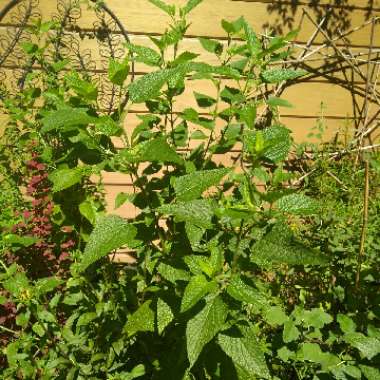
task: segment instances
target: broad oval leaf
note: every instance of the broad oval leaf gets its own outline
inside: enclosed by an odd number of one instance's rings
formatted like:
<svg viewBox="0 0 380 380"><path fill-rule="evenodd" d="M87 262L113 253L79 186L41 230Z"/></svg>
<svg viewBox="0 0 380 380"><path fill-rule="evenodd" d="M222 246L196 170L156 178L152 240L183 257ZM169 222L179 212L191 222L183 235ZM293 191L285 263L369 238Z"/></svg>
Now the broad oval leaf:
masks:
<svg viewBox="0 0 380 380"><path fill-rule="evenodd" d="M220 296L214 296L207 299L205 307L196 315L188 321L186 330L187 352L190 368L194 365L206 344L210 342L223 327L227 314L227 308Z"/></svg>
<svg viewBox="0 0 380 380"><path fill-rule="evenodd" d="M175 178L174 183L174 187L177 199L180 201L189 201L197 198L201 196L203 192L209 188L209 187L218 185L221 180L230 170L226 168L216 169L210 170L198 171L179 177Z"/></svg>
<svg viewBox="0 0 380 380"><path fill-rule="evenodd" d="M346 333L343 338L345 342L349 344L359 350L362 356L370 360L374 357L380 353L380 340L375 337L368 337L361 333L358 332Z"/></svg>
<svg viewBox="0 0 380 380"><path fill-rule="evenodd" d="M54 171L50 174L48 178L53 183L53 187L52 192L58 192L70 187L82 181L83 176L85 172L83 168L79 167L74 168L70 168L58 169Z"/></svg>
<svg viewBox="0 0 380 380"><path fill-rule="evenodd" d="M124 157L131 162L135 163L142 162L164 162L180 164L183 163L183 160L177 153L166 141L165 137L160 137L143 142L131 149L124 149L120 154Z"/></svg>
<svg viewBox="0 0 380 380"><path fill-rule="evenodd" d="M94 229L91 234L87 245L84 251L83 257L80 263L80 268L82 271L95 262L108 254L114 250L126 245L133 246L136 244L134 239L137 233L136 227L129 223L127 220L115 215L110 215L99 218Z"/></svg>
<svg viewBox="0 0 380 380"><path fill-rule="evenodd" d="M35 288L38 295L42 295L48 293L52 291L62 284L63 281L61 279L54 277L46 277L48 278L43 278L36 281L35 284Z"/></svg>
<svg viewBox="0 0 380 380"><path fill-rule="evenodd" d="M179 202L171 204L164 205L156 209L159 212L163 214L173 215L178 222L188 222L198 227L207 229L212 227L212 218L214 214L214 209L213 205L209 200L205 199L199 199L186 202Z"/></svg>
<svg viewBox="0 0 380 380"><path fill-rule="evenodd" d="M289 213L296 215L306 216L307 215L312 215L318 212L319 204L314 200L303 194L292 193L294 194L289 194L282 197L275 203L275 206L281 211Z"/></svg>
<svg viewBox="0 0 380 380"><path fill-rule="evenodd" d="M271 377L270 373L265 360L264 354L260 348L257 338L249 328L241 328L240 331L235 331L232 333L222 333L218 335L218 342L223 351L230 357L235 364L241 367L250 374L253 374L265 379L270 379Z"/></svg>
<svg viewBox="0 0 380 380"><path fill-rule="evenodd" d="M368 380L376 380L380 379L380 370L374 367L370 367L365 365L361 365L359 366L362 372Z"/></svg>
<svg viewBox="0 0 380 380"><path fill-rule="evenodd" d="M127 44L128 49L129 47L130 52L134 53L136 55L134 58L135 60L146 64L150 66L159 66L161 62L161 57L159 53L158 53L154 50L148 47L137 45L131 44Z"/></svg>
<svg viewBox="0 0 380 380"><path fill-rule="evenodd" d="M79 205L79 210L82 216L83 216L93 225L95 225L97 215L97 211L95 206L92 201L88 200L86 200Z"/></svg>
<svg viewBox="0 0 380 380"><path fill-rule="evenodd" d="M158 273L165 279L170 282L174 284L178 281L188 281L190 276L189 277L189 273L186 270L174 267L168 264L162 263L160 263L157 268Z"/></svg>
<svg viewBox="0 0 380 380"><path fill-rule="evenodd" d="M147 74L136 80L129 85L128 88L130 100L134 103L141 103L158 96L161 89L168 80L172 74L172 70L168 69L165 69Z"/></svg>
<svg viewBox="0 0 380 380"><path fill-rule="evenodd" d="M97 121L97 118L94 117L87 114L86 110L82 109L68 107L49 112L45 115L42 120L43 127L41 129L41 133L46 133L52 130L60 129L67 130L73 127L80 126L84 126Z"/></svg>
<svg viewBox="0 0 380 380"><path fill-rule="evenodd" d="M260 307L269 306L269 303L266 297L257 289L245 283L240 276L234 276L231 281L227 288L227 292L230 296L239 301L259 306Z"/></svg>
<svg viewBox="0 0 380 380"><path fill-rule="evenodd" d="M134 103L141 103L146 101L151 100L159 95L161 89L167 81L171 87L173 87L182 81L185 76L188 70L188 64L181 64L176 67L169 69L164 69L147 74L136 80L129 85L128 88L130 100Z"/></svg>
<svg viewBox="0 0 380 380"><path fill-rule="evenodd" d="M300 332L297 327L296 324L293 319L289 319L284 323L283 332L283 340L285 343L289 343L293 341L297 340L300 335Z"/></svg>

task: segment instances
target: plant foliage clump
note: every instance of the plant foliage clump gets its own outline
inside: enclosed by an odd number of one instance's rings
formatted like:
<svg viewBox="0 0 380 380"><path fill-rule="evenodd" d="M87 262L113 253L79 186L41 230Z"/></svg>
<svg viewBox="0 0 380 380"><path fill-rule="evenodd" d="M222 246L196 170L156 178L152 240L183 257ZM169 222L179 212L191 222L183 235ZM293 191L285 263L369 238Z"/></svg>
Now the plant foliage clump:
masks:
<svg viewBox="0 0 380 380"><path fill-rule="evenodd" d="M207 53L215 56L216 65L201 62L197 54L179 49L189 25L185 18L202 0L189 0L181 9L159 0L148 0L172 18L171 26L161 37L152 37L152 48L127 43L124 60L110 59L108 78L121 95L119 109L106 115L97 103L99 92L94 82L72 69L69 59L53 63L46 57L55 23L35 25L37 44L24 46L31 57L42 65L42 75L29 74L24 90L15 97L8 96L4 102L10 120L2 139L1 156L3 181L0 202L13 205L18 214L6 206L0 219L1 235L0 310L1 374L4 379L241 379L380 379L380 327L378 255L379 194L372 194L368 251L362 266L360 287L355 287L358 230L363 174L339 173L341 163L317 160L312 174L303 187L292 185L298 174L289 167L289 155L294 145L290 131L281 122L278 108L289 105L285 100L268 95L278 85L307 74L280 64L290 53L289 41L296 33L267 40L258 36L243 17L235 21L221 21L227 36L225 43L201 37L199 43ZM133 181L134 194L119 193L115 209L128 202L140 211L131 220L106 213L101 181L104 173L123 173ZM207 95L195 91L186 108L178 107L186 90L200 81L208 84L213 91ZM133 104L143 104L145 111L133 131L127 134L121 126L129 121ZM132 265L117 266L109 257L120 248L127 249L135 259ZM153 70L128 83L131 63L143 63ZM342 192L326 173L333 171L356 191ZM379 166L373 159L373 181L379 181ZM226 158L221 165L220 154Z"/></svg>

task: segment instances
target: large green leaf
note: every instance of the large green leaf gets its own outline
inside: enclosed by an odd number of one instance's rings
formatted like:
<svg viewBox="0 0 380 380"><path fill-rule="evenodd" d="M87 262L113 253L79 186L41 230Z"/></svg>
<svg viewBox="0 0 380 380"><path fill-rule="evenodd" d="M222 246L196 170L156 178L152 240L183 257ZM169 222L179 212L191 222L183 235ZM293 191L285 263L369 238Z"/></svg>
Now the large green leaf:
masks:
<svg viewBox="0 0 380 380"><path fill-rule="evenodd" d="M327 265L327 258L319 252L313 249L307 247L294 239L293 235L289 227L281 223L277 223L272 229L269 233L268 233L252 247L252 254L251 259L258 264L264 266L273 263L281 263L293 265Z"/></svg>
<svg viewBox="0 0 380 380"><path fill-rule="evenodd" d="M361 333L355 332L345 334L343 338L345 341L347 343L358 349L362 355L366 358L370 360L374 357L380 353L380 340L374 337L368 337Z"/></svg>
<svg viewBox="0 0 380 380"><path fill-rule="evenodd" d="M122 86L127 77L129 73L129 63L127 59L124 59L124 60L120 62L110 57L108 71L108 76L111 82L119 86Z"/></svg>
<svg viewBox="0 0 380 380"><path fill-rule="evenodd" d="M380 370L374 367L370 367L365 365L360 365L360 368L362 372L368 380L376 380L380 379Z"/></svg>
<svg viewBox="0 0 380 380"><path fill-rule="evenodd" d="M293 106L291 103L284 99L277 97L269 97L266 103L272 107L283 107L292 108Z"/></svg>
<svg viewBox="0 0 380 380"><path fill-rule="evenodd" d="M52 291L60 285L61 285L63 281L62 280L55 277L46 277L48 278L43 278L36 281L35 284L35 289L37 294L39 295L43 295Z"/></svg>
<svg viewBox="0 0 380 380"><path fill-rule="evenodd" d="M285 343L289 343L293 341L297 340L300 335L300 331L298 329L294 320L293 319L289 319L284 323L283 334L283 340Z"/></svg>
<svg viewBox="0 0 380 380"><path fill-rule="evenodd" d="M180 164L183 162L182 158L178 155L174 149L168 144L164 138L159 137L153 140L148 141L142 145L139 153L140 157L140 161L163 162L168 162Z"/></svg>
<svg viewBox="0 0 380 380"><path fill-rule="evenodd" d="M135 58L133 58L137 61L142 62L150 66L159 66L161 62L161 57L159 53L152 49L144 46L142 46L131 44L127 44L127 46L131 52L135 54Z"/></svg>
<svg viewBox="0 0 380 380"><path fill-rule="evenodd" d="M25 273L20 272L16 272L16 273L4 281L2 283L2 287L14 297L17 298L21 296L24 291L32 289L30 287L30 286L29 282L25 274Z"/></svg>
<svg viewBox="0 0 380 380"><path fill-rule="evenodd" d="M337 317L337 321L339 324L341 330L345 333L351 333L356 331L357 326L355 322L348 316L344 314L338 314Z"/></svg>
<svg viewBox="0 0 380 380"><path fill-rule="evenodd" d="M185 120L201 126L207 129L212 130L213 130L215 126L215 122L211 119L204 117L200 117L198 112L195 109L191 108L186 108L183 112L181 117Z"/></svg>
<svg viewBox="0 0 380 380"><path fill-rule="evenodd" d="M207 299L205 307L201 311L188 321L186 330L187 350L188 359L190 364L190 369L194 365L203 349L206 344L211 341L222 328L224 324L227 314L227 308L220 296L213 296Z"/></svg>
<svg viewBox="0 0 380 380"><path fill-rule="evenodd" d="M216 283L213 281L209 282L204 275L197 275L192 277L185 289L182 299L181 306L181 312L185 312L191 308L200 300L207 294L212 290L216 288Z"/></svg>
<svg viewBox="0 0 380 380"><path fill-rule="evenodd" d="M193 251L199 251L200 248L201 250L200 244L205 231L204 229L195 225L188 221L185 225L185 231Z"/></svg>
<svg viewBox="0 0 380 380"><path fill-rule="evenodd" d="M155 316L154 312L151 308L150 305L152 301L148 300L139 307L133 314L129 316L126 324L124 328L124 332L131 336L139 332L154 332L154 324Z"/></svg>
<svg viewBox="0 0 380 380"><path fill-rule="evenodd" d="M223 45L218 41L207 38L200 37L199 40L203 48L207 51L211 53L215 53L216 55L220 55L223 51Z"/></svg>
<svg viewBox="0 0 380 380"><path fill-rule="evenodd" d="M329 314L320 308L314 308L310 310L304 310L302 314L302 320L303 324L307 327L313 327L318 329L322 329L325 325L330 323L334 320L333 319L330 314Z"/></svg>
<svg viewBox="0 0 380 380"><path fill-rule="evenodd" d="M303 70L283 69L270 69L272 70L267 70L263 72L262 72L261 76L264 82L269 83L279 83L283 81L292 80L305 75L307 74L307 72Z"/></svg>
<svg viewBox="0 0 380 380"><path fill-rule="evenodd" d="M97 214L97 210L93 202L89 200L86 200L79 205L79 210L82 216L83 216L93 225L95 225Z"/></svg>
<svg viewBox="0 0 380 380"><path fill-rule="evenodd" d="M272 326L283 325L289 318L284 311L281 306L270 306L264 310L263 317L266 322Z"/></svg>
<svg viewBox="0 0 380 380"><path fill-rule="evenodd" d="M201 196L203 192L209 188L209 187L218 185L221 180L229 171L226 167L221 169L216 169L210 170L198 171L179 177L175 178L174 183L174 187L176 194L177 199L180 201L187 201L195 199Z"/></svg>
<svg viewBox="0 0 380 380"><path fill-rule="evenodd" d="M235 34L239 32L243 27L243 26L246 22L244 18L241 16L240 18L232 22L230 22L226 20L223 19L221 22L222 27L225 31L226 33L231 34Z"/></svg>
<svg viewBox="0 0 380 380"><path fill-rule="evenodd" d="M188 281L190 277L188 272L187 271L182 269L176 268L168 264L162 263L160 263L157 268L158 273L164 278L168 281L173 283L174 284L178 281Z"/></svg>
<svg viewBox="0 0 380 380"><path fill-rule="evenodd" d="M74 90L76 94L88 100L93 101L97 99L98 94L98 90L95 84L94 84L89 81L82 79L77 72L71 72L65 76L66 81L69 87Z"/></svg>
<svg viewBox="0 0 380 380"><path fill-rule="evenodd" d="M107 115L99 117L96 121L95 124L96 131L110 137L113 136L119 136L121 135L123 130L122 129L118 123L113 120L110 116Z"/></svg>
<svg viewBox="0 0 380 380"><path fill-rule="evenodd" d="M143 364L140 364L136 366L129 372L121 372L120 375L122 375L122 379L125 380L133 380L137 378L139 378L145 375L145 368Z"/></svg>
<svg viewBox="0 0 380 380"><path fill-rule="evenodd" d="M145 75L131 83L128 87L130 99L133 103L141 103L158 96L161 89L168 80L173 73L173 70L168 69L164 69L159 71L153 72Z"/></svg>
<svg viewBox="0 0 380 380"><path fill-rule="evenodd" d="M265 141L265 145L264 156L268 159L274 162L278 162L284 160L288 156L291 145L291 140L290 133L288 129L280 125L274 125L263 130L263 136Z"/></svg>
<svg viewBox="0 0 380 380"><path fill-rule="evenodd" d="M288 129L280 125L273 125L261 131L246 131L244 134L244 143L247 150L254 154L257 152L258 145L263 145L260 152L263 157L274 162L282 161L288 156L292 141L291 140L290 133Z"/></svg>
<svg viewBox="0 0 380 380"><path fill-rule="evenodd" d="M264 354L260 348L257 338L249 328L241 328L240 330L230 334L222 333L218 335L218 343L223 350L232 360L236 364L252 375L256 375L262 378L267 379L271 378L265 359Z"/></svg>
<svg viewBox="0 0 380 380"><path fill-rule="evenodd" d="M95 123L98 119L87 114L86 110L81 109L77 108L72 108L68 107L49 112L42 118L42 122L43 126L41 130L42 133L46 133L52 130L56 130L61 129L66 130L70 129L75 126L85 126L91 123Z"/></svg>
<svg viewBox="0 0 380 380"><path fill-rule="evenodd" d="M136 227L129 223L127 220L115 215L110 215L98 219L95 227L90 236L81 261L80 266L81 270L85 270L87 267L114 250L126 245L133 246L136 244L134 239L137 233Z"/></svg>
<svg viewBox="0 0 380 380"><path fill-rule="evenodd" d="M205 94L199 93L194 91L194 96L196 100L198 106L202 108L208 108L212 106L216 103L216 99L213 98Z"/></svg>
<svg viewBox="0 0 380 380"><path fill-rule="evenodd" d="M71 168L57 169L50 174L48 178L53 183L53 187L52 192L58 192L68 188L82 181L83 175L87 173L87 168L79 167Z"/></svg>
<svg viewBox="0 0 380 380"><path fill-rule="evenodd" d="M298 357L311 362L318 363L322 363L324 360L324 354L321 349L319 344L315 343L303 343L297 355Z"/></svg>
<svg viewBox="0 0 380 380"><path fill-rule="evenodd" d="M199 199L186 202L179 202L171 204L164 205L158 208L157 207L157 211L163 214L173 215L177 222L188 222L199 227L204 228L208 228L212 227L212 217L214 213L214 209L211 202L205 199Z"/></svg>
<svg viewBox="0 0 380 380"><path fill-rule="evenodd" d="M269 306L269 303L267 299L258 289L251 286L244 282L240 276L236 274L231 280L227 288L227 292L230 296L239 301L259 306L260 307Z"/></svg>
<svg viewBox="0 0 380 380"><path fill-rule="evenodd" d="M314 200L303 194L292 193L294 194L289 194L282 197L274 204L280 210L284 212L291 213L291 214L304 216L311 215L317 213L319 208L319 204Z"/></svg>
<svg viewBox="0 0 380 380"><path fill-rule="evenodd" d="M140 162L164 162L181 164L183 161L182 159L176 152L166 141L165 137L157 137L157 138L147 141L141 143L131 149L127 149L123 150L120 154L126 158L131 162L135 163Z"/></svg>
<svg viewBox="0 0 380 380"><path fill-rule="evenodd" d="M8 245L11 245L15 247L28 247L38 242L39 240L38 238L29 236L21 236L14 234L7 234L4 236L2 236L3 241Z"/></svg>
<svg viewBox="0 0 380 380"><path fill-rule="evenodd" d="M162 87L167 81L170 87L175 87L177 83L181 82L189 69L188 64L181 64L176 67L169 69L164 69L147 74L143 76L139 79L131 83L128 87L130 99L133 103L141 103L154 98L158 96Z"/></svg>

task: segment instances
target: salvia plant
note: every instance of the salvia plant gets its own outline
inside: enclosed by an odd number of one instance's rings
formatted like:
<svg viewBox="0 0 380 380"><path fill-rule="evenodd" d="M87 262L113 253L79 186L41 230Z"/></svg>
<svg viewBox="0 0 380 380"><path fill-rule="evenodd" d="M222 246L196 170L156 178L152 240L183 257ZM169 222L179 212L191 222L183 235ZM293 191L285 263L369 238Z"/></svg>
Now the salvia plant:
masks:
<svg viewBox="0 0 380 380"><path fill-rule="evenodd" d="M292 185L295 174L290 170L288 158L293 145L291 133L280 121L279 109L290 103L271 94L277 86L305 75L306 71L287 68L283 63L292 51L289 44L297 32L281 37L264 38L257 35L243 17L235 21L221 21L227 38L222 42L200 37L201 47L218 62L213 65L201 61L199 55L180 48L189 25L185 18L202 0L189 0L181 9L158 0L149 0L173 20L164 35L151 38L153 48L127 43L124 59L110 59L108 77L120 96L118 109L109 115L101 111L97 86L87 77L72 69L70 61L63 57L47 58L56 24L38 22L34 26L36 41L24 43L22 47L43 69L27 75L25 89L17 97L5 96L4 104L10 116L1 155L11 162L16 184L25 187L24 199L11 227L2 229L1 313L2 373L3 379L232 379L379 379L380 340L378 296L366 288L366 310L344 307L344 288L336 298L324 297L324 284L332 281L332 254L303 231L320 216L322 198L319 202ZM131 220L106 213L102 185L103 172L117 172L131 179L135 192L118 194L115 208L129 202L139 211ZM120 248L128 249L135 260L132 265L117 266L108 257ZM188 107L179 107L188 89L200 82L209 84L213 95L193 92ZM151 68L149 73L128 81L131 64L143 64ZM133 109L143 106L146 112L138 114L139 124L131 131L125 132ZM375 274L363 280L371 284L378 281ZM44 264L37 269L32 263Z"/></svg>

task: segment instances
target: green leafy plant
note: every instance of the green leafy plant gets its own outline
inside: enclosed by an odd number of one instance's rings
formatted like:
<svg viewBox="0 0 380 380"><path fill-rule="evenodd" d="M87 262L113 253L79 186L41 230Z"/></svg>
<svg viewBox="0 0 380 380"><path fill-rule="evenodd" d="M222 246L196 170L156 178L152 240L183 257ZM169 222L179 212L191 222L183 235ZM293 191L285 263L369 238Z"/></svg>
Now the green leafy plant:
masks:
<svg viewBox="0 0 380 380"><path fill-rule="evenodd" d="M201 38L198 43L219 62L213 65L202 62L197 54L181 50L181 44L189 25L185 17L202 1L190 0L182 7L176 7L159 0L149 0L172 18L171 26L161 37L151 37L153 48L127 43L124 59L110 59L108 77L121 94L119 107L111 114L101 113L96 85L70 67L70 61L49 62L45 53L50 45L45 41L23 47L43 68L40 78L30 75L25 89L17 98L7 98L6 105L12 120L6 136L18 149L5 151L12 160L20 150L23 158L13 169L18 186L30 153L27 148L32 140L36 161L27 165L44 172L29 192L33 196L42 184L51 205L51 239L58 247L55 258L67 251L71 265L63 273L52 271L48 276L37 276L21 262L3 261L0 282L3 289L1 301L14 314L13 324L3 327L7 338L4 350L3 379L208 379L325 379L378 378L380 348L378 296L366 288L375 284L379 276L370 269L363 286L355 296L363 303L347 304L343 286L353 285L351 257L340 260L331 246L334 229L325 228L325 203L328 198L332 209L339 203L340 192L317 193L318 182L323 176L310 177L304 188L291 185L298 173L290 168L289 154L294 144L289 130L280 122L279 108L290 104L272 94L280 83L295 80L306 73L279 62L287 59L294 32L284 37L267 38L258 36L243 17L233 22L222 20L222 26L227 35L225 42ZM104 171L127 174L133 182L134 194L120 193L116 199L117 206L130 201L139 211L136 217L127 220L115 215L106 215L100 180ZM21 228L13 238L22 245L15 253L38 252L34 237ZM118 267L108 256L120 248L127 248L134 257L133 265ZM186 89L202 81L213 89L206 94L195 91L186 108L178 107ZM144 107L138 126L129 134L121 127L129 118L134 104ZM148 65L153 70L128 83L129 66L137 61ZM365 262L366 272L373 262L371 253ZM24 136L25 144L16 143L16 135ZM358 313L358 305L365 305L369 310ZM220 154L231 159L219 164ZM114 142L117 138L123 147L116 150ZM68 247L67 234L71 234L73 244ZM42 106L33 109L38 100Z"/></svg>

